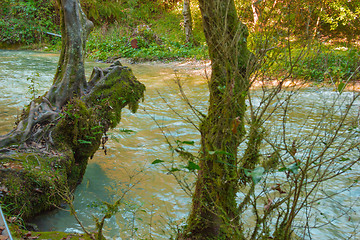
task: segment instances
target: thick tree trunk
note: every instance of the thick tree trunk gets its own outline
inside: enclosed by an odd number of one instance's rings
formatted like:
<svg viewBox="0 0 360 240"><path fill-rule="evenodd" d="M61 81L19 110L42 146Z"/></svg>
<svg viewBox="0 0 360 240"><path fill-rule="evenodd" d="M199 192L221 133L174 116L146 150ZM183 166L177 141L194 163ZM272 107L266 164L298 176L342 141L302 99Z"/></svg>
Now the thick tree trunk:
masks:
<svg viewBox="0 0 360 240"><path fill-rule="evenodd" d="M184 232L180 234L179 239L242 239L241 229L237 215L236 194L238 190L237 149L245 133L244 129L245 99L249 85L247 67L249 63L250 53L247 48L246 40L248 35L246 26L239 21L233 0L199 0L200 7L203 19L204 30L212 63L212 73L209 85L210 95L208 115L201 125L201 160L191 212Z"/></svg>
<svg viewBox="0 0 360 240"><path fill-rule="evenodd" d="M194 39L193 38L192 23L192 19L190 5L190 0L184 0L183 5L183 11L184 23L184 27L186 38L186 42L188 43L192 43Z"/></svg>
<svg viewBox="0 0 360 240"><path fill-rule="evenodd" d="M46 96L52 104L59 108L70 99L76 96L80 96L85 92L87 85L85 76L84 61L86 50L86 42L88 35L93 28L93 23L87 19L81 8L79 0L57 0L60 8L62 39L62 50L54 80L53 85Z"/></svg>
<svg viewBox="0 0 360 240"><path fill-rule="evenodd" d="M139 100L144 97L145 86L137 81L129 68L121 66L120 62L116 62L107 69L94 68L90 81L86 83L84 67L85 46L87 37L92 27L92 23L88 20L82 11L78 0L57 0L61 9L62 49L58 66L53 85L48 93L31 102L29 106L25 109L15 129L7 135L0 137L0 189L1 203L12 207L6 209L10 215L20 215L25 219L52 208L60 203L64 189L72 189L81 181L86 168L88 159L95 153L101 144L106 142L106 132L117 125L121 118L121 110L127 105L135 113Z"/></svg>

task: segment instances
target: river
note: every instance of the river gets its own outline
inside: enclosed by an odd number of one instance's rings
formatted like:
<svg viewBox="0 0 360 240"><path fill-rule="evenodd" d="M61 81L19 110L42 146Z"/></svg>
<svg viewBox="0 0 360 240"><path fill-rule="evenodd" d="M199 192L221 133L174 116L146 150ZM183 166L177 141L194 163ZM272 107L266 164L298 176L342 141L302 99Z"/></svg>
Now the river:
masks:
<svg viewBox="0 0 360 240"><path fill-rule="evenodd" d="M106 145L107 155L100 149L89 163L83 180L74 193L75 199L74 203L78 216L86 227L94 228L93 216L101 217L101 201L114 202L130 187L135 186L124 197L119 213L106 221L104 232L106 237L113 239L139 239L151 236L155 239L167 239L171 236L175 236L178 228L183 222L189 211L191 200L181 189L174 178L160 165L151 164L154 160L159 159L169 162L178 160L172 155L163 133L171 140L194 141L194 146L190 146L190 151L196 153L199 146L199 134L195 127L185 121L179 116L188 116L196 124L200 123L181 98L175 80L178 76L184 84L184 90L192 104L202 111L206 112L208 96L207 83L201 65L182 65L178 63L157 63L135 64L124 63L131 67L137 79L146 85L145 101L141 104L137 113L133 114L127 109L123 110L121 123L109 133L110 139ZM58 59L58 54L24 51L10 51L0 50L0 134L4 134L12 128L14 121L24 105L28 104L33 94L41 95L50 87ZM360 218L356 211L360 211L359 204L355 204L360 197L359 184L340 198L352 206L352 210L345 216L321 229L314 229L313 234L314 239L347 239L359 225ZM37 217L34 221L42 231L50 231L81 232L81 228L68 211L56 210ZM322 89L319 99L319 88L308 88L298 95L297 115L293 119L305 117L304 112L313 111L314 104L323 104L325 98L329 99L336 94L332 89ZM341 215L342 210L335 204L324 205L324 211L336 215ZM87 77L91 74L92 66L106 67L110 64L87 62ZM343 183L337 183L340 189Z"/></svg>

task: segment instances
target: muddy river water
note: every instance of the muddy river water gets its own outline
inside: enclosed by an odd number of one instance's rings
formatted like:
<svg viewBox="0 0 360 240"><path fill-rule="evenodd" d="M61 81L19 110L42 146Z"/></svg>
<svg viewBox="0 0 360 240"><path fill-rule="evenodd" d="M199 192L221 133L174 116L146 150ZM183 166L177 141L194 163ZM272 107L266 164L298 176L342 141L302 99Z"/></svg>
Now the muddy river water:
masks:
<svg viewBox="0 0 360 240"><path fill-rule="evenodd" d="M83 180L76 190L74 203L78 216L86 227L94 228L93 216L101 217L101 201L111 202L118 199L127 188L136 184L125 196L119 212L106 222L104 232L109 239L143 239L150 236L156 239L167 239L176 233L177 229L189 212L190 199L181 189L173 177L160 166L151 164L156 158L169 161L173 158L162 132L167 132L169 138L182 141L195 141L192 151L196 152L199 146L199 134L195 127L183 120L180 116L189 116L197 125L198 123L192 112L181 99L174 79L179 76L184 83L184 90L192 103L202 111L206 111L208 96L207 84L204 71L197 71L197 66L191 64L184 67L179 63L170 63L126 64L131 67L137 79L146 85L146 96L137 113L133 114L127 109L123 110L121 123L109 133L110 139L107 145L107 155L100 149L89 163ZM23 51L10 51L0 50L0 134L4 134L12 129L13 123L23 106L29 102L34 92L39 95L44 93L51 85L58 59L58 54ZM360 209L359 205L360 188L358 184L354 189L343 195L341 201L347 202L353 207L346 216L313 232L314 239L349 239L350 236L360 237L353 232L360 231ZM68 211L56 210L38 217L34 221L42 231L50 230L72 232L81 232L81 228ZM319 90L310 88L300 93L299 119L319 98ZM324 206L323 211L341 215L341 210L330 204ZM87 75L90 75L93 66L107 67L108 64L89 62L87 66ZM336 93L331 89L323 89L321 95L330 97ZM164 127L163 131L158 127Z"/></svg>

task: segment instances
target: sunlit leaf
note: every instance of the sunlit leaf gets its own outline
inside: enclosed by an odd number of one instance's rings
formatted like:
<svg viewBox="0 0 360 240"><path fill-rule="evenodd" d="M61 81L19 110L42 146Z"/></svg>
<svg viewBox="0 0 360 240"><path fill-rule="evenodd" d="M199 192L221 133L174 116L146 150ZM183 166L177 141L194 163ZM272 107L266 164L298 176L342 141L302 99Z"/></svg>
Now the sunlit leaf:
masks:
<svg viewBox="0 0 360 240"><path fill-rule="evenodd" d="M248 169L244 169L244 172L247 177L250 177L251 175L251 170Z"/></svg>

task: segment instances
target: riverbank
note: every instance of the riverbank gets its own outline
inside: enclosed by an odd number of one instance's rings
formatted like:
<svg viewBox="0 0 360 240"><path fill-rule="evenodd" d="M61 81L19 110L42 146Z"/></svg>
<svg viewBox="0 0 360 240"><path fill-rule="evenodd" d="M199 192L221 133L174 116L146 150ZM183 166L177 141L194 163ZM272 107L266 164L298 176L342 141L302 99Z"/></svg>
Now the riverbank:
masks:
<svg viewBox="0 0 360 240"><path fill-rule="evenodd" d="M175 75L179 73L177 76L181 78L185 74L180 74L186 72L187 75L200 76L203 81L209 81L211 74L211 60L205 60L183 59L184 60L170 61L165 62L163 61L152 61L144 60L139 62L140 64L155 65L161 66L165 68L171 68L175 71ZM339 81L332 82L326 81L320 82L307 79L289 77L281 82L283 88L299 88L306 87L327 88L332 89L335 91L339 91ZM261 80L257 79L258 75L256 75L251 79L252 83L252 89L256 89L266 87L274 87L279 85L281 81L281 77L270 77L264 78L262 75ZM351 91L360 91L360 80L358 76L356 79L356 74L353 75L355 80L344 83L344 90ZM134 64L138 64L138 62L134 62L132 58L118 58L123 63L131 65Z"/></svg>

